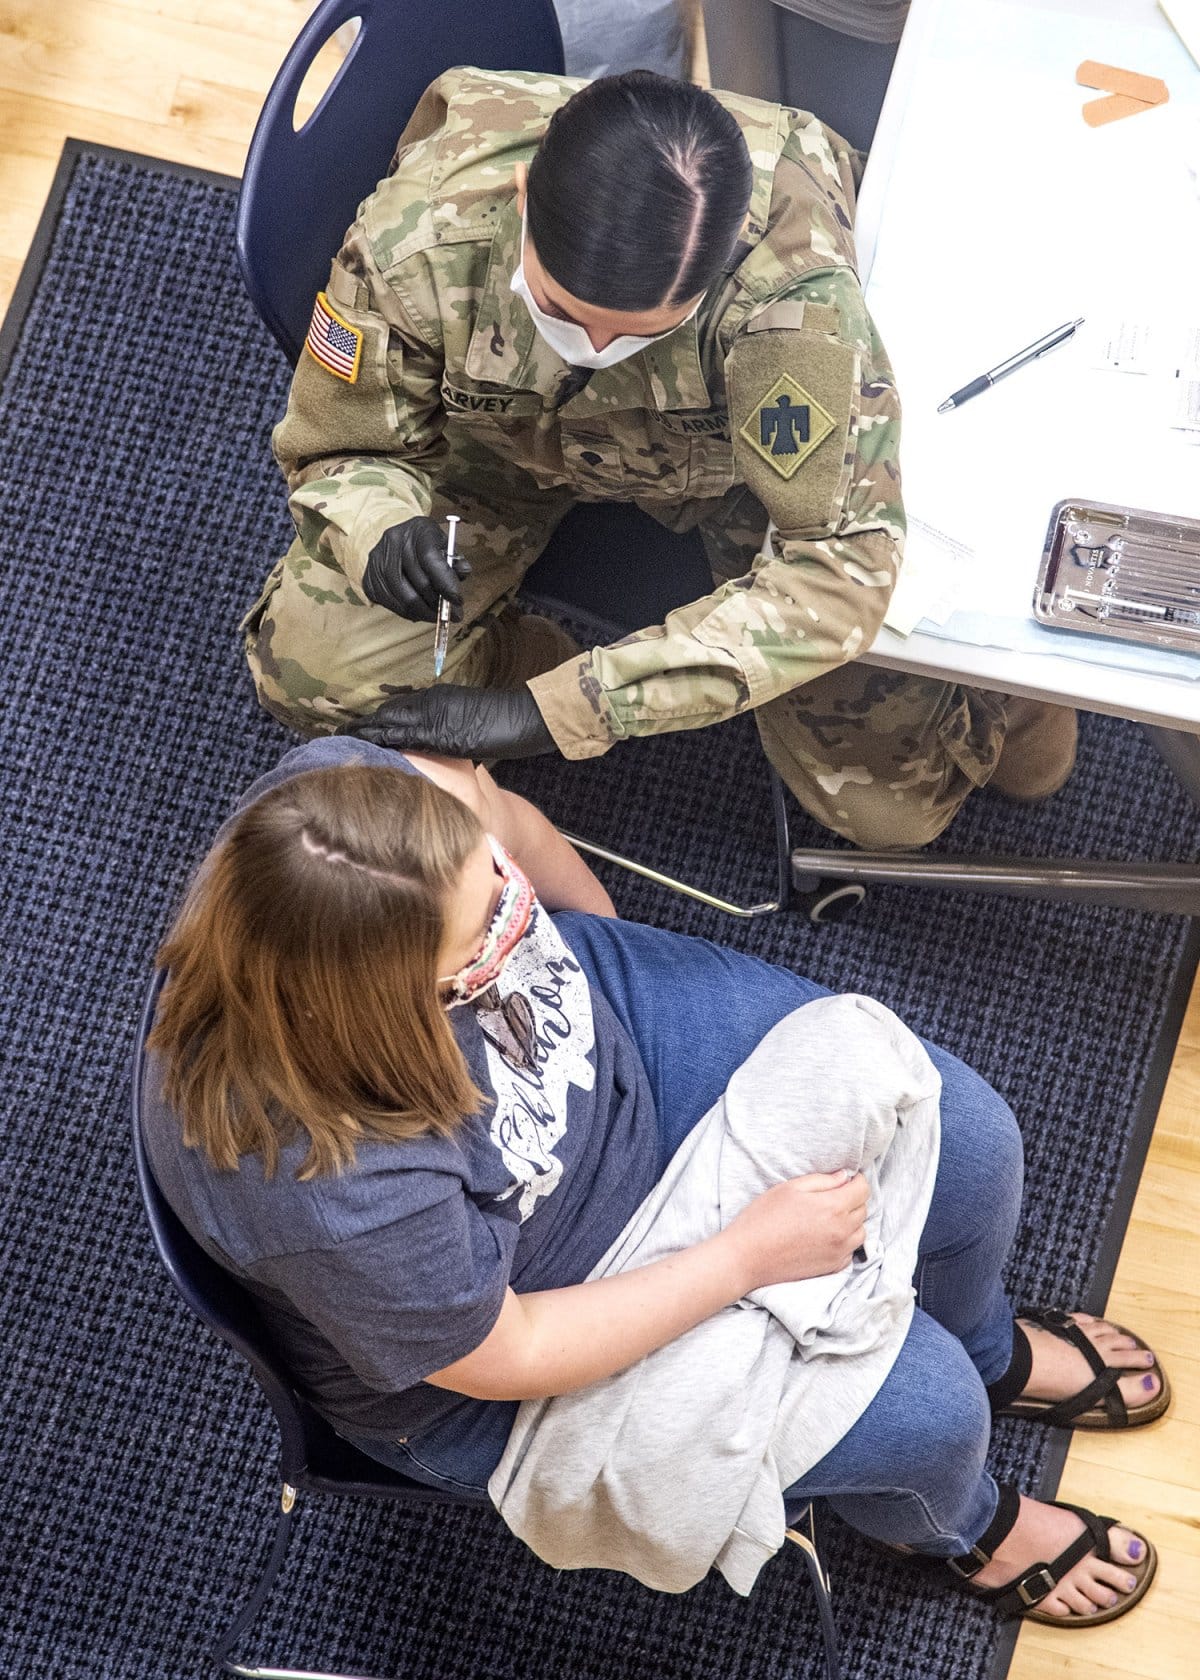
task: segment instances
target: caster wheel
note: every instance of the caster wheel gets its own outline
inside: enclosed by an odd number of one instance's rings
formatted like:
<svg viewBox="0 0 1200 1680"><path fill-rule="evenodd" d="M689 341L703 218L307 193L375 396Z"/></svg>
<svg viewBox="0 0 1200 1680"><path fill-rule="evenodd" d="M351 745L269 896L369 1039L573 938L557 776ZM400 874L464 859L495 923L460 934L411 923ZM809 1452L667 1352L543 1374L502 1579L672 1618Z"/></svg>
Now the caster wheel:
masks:
<svg viewBox="0 0 1200 1680"><path fill-rule="evenodd" d="M796 895L796 908L814 924L821 925L845 921L856 913L866 897L866 889L862 884L829 879L810 891Z"/></svg>

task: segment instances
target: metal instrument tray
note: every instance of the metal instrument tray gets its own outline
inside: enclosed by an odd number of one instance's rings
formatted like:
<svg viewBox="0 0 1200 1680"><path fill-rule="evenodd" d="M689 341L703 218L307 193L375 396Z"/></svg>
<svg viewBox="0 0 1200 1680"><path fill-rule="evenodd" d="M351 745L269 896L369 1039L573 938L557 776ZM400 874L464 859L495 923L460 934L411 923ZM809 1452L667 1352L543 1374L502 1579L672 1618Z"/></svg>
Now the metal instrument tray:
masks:
<svg viewBox="0 0 1200 1680"><path fill-rule="evenodd" d="M1035 618L1046 625L1200 653L1200 521L1096 502L1067 500L1057 504L1050 519L1033 601Z"/></svg>

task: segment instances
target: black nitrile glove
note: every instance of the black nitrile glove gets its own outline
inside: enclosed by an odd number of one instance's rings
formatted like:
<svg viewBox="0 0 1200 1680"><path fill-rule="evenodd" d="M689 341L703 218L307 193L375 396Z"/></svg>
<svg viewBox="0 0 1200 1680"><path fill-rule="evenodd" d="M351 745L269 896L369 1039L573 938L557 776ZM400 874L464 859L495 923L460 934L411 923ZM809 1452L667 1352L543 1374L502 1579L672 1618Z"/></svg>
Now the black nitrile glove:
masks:
<svg viewBox="0 0 1200 1680"><path fill-rule="evenodd" d="M370 716L340 727L338 733L351 735L383 747L479 760L520 758L554 751L556 745L529 689L480 689L446 684L390 697Z"/></svg>
<svg viewBox="0 0 1200 1680"><path fill-rule="evenodd" d="M444 595L451 601L451 619L459 622L464 615L459 579L470 575L471 567L462 556L456 555L452 564L446 561L447 535L441 524L430 518L419 515L385 531L370 553L361 585L369 601L410 620L436 622L440 595Z"/></svg>

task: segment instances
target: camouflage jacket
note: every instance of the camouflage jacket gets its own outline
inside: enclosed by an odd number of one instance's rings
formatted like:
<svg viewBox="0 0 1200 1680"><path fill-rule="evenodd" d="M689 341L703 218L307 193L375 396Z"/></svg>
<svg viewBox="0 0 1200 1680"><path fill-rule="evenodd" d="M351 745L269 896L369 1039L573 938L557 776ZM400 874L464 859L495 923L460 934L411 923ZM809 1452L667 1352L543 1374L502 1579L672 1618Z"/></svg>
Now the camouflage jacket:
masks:
<svg viewBox="0 0 1200 1680"><path fill-rule="evenodd" d="M303 353L274 443L300 537L308 553L359 583L371 548L388 527L425 512L456 427L543 486L589 500L716 504L736 486L749 487L776 526L771 545L747 573L619 643L583 654L530 684L560 748L572 759L598 755L621 737L703 725L772 699L852 658L874 639L896 578L904 532L898 468L899 413L892 375L855 276L851 229L856 157L811 115L736 95L717 94L742 125L754 166L754 187L743 240L694 319L560 402L567 367L544 342L509 285L521 244L512 168L531 157L553 111L582 84L570 79L456 68L429 87L401 140L390 173L359 209L318 307L337 329L319 356Z"/></svg>

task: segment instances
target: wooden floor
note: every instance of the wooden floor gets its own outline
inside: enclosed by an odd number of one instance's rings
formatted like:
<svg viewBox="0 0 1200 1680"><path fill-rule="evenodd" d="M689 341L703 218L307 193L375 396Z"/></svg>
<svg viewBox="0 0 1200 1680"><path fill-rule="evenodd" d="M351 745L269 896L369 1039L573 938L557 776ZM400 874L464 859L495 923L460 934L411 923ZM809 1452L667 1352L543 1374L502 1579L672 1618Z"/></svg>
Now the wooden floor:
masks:
<svg viewBox="0 0 1200 1680"><path fill-rule="evenodd" d="M309 0L0 0L0 309L6 305L34 230L64 138L70 135L239 175L257 111L276 69L309 10ZM1177 1052L1110 1304L1113 1314L1153 1340L1168 1361L1176 1396L1170 1419L1128 1436L1078 1436L1072 1449L1061 1496L1143 1524L1161 1550L1160 1576L1147 1602L1130 1617L1093 1633L1068 1635L1029 1625L1021 1633L1011 1680L1190 1680L1200 1666L1200 998L1194 996Z"/></svg>

